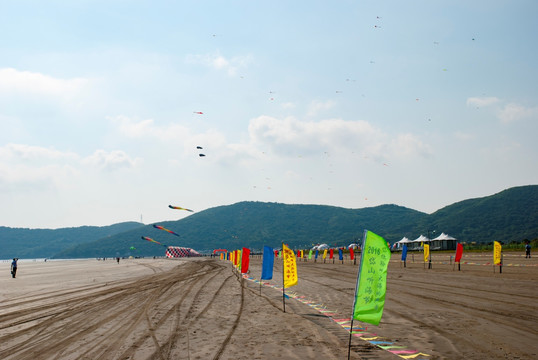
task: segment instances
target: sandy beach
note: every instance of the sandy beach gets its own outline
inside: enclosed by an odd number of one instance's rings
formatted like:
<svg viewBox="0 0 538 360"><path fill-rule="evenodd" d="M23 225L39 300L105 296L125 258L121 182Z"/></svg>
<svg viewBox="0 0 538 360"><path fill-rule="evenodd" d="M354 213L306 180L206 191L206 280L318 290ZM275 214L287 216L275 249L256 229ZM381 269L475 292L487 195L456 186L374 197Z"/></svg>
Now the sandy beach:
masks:
<svg viewBox="0 0 538 360"><path fill-rule="evenodd" d="M0 359L346 359L348 350L349 323L358 266L347 260L342 264L339 260L298 261L299 284L286 290L286 312L282 312L281 263L276 259L273 280L260 284L261 259L253 256L247 278L240 277L228 262L212 258L170 259L124 259L119 264L112 260L20 261L16 280L9 276L9 262L0 262ZM464 254L460 272L450 264L450 254L433 254L433 269L425 269L418 253L408 255L407 267L403 267L397 254L393 255L389 268L385 311L379 327L355 322L351 355L352 359L532 359L538 357L538 259L525 259L523 253L505 253L503 273L491 265L491 254Z"/></svg>

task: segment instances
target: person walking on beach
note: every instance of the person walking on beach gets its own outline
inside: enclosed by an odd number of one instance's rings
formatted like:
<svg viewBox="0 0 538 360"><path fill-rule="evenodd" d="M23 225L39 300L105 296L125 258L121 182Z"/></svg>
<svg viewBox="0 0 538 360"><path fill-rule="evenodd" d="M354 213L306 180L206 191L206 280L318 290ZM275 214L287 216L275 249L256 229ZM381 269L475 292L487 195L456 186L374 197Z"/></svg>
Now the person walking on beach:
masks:
<svg viewBox="0 0 538 360"><path fill-rule="evenodd" d="M13 260L11 264L11 270L12 278L14 278L16 277L17 267L17 263L18 259L17 258L13 258Z"/></svg>
<svg viewBox="0 0 538 360"><path fill-rule="evenodd" d="M531 247L529 242L527 242L525 246L526 256L526 258L531 258Z"/></svg>

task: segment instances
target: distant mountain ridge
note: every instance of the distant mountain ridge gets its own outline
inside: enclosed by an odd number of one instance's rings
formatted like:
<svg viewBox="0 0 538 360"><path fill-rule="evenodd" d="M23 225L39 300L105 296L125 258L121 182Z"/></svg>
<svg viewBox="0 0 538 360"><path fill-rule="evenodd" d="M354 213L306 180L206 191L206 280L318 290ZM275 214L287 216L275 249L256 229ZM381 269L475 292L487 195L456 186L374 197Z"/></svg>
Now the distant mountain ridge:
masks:
<svg viewBox="0 0 538 360"><path fill-rule="evenodd" d="M308 247L316 243L326 243L337 246L347 245L358 240L366 229L376 232L390 242L398 241L404 236L413 239L422 234L434 237L444 232L465 242L519 241L538 237L538 184L511 188L490 196L457 202L430 214L395 205L385 205L360 209L349 209L324 205L296 205L260 202L244 202L211 208L177 221L166 221L159 224L180 234L180 238L141 223L128 223L130 228L103 236L95 228L87 229L84 238L89 241L70 242L64 239L62 250L58 245L58 241L44 230L29 230L35 239L47 234L47 242L43 236L40 246L35 248L41 255L32 257L45 257L44 253L50 254L57 249L51 256L62 258L113 256L163 256L165 247L142 240L140 236L148 236L166 245L184 246L208 252L216 248L236 249L243 246L261 250L263 245L278 247L283 241L293 247ZM6 228L0 228L0 245L4 245ZM1 249L0 258L16 256L24 257L20 254L5 256ZM27 253L36 254L30 251L32 244L28 244ZM47 248L49 241L53 246Z"/></svg>
<svg viewBox="0 0 538 360"><path fill-rule="evenodd" d="M7 259L15 257L22 258L47 258L51 257L67 248L99 239L111 236L136 228L143 226L143 223L133 222L124 222L107 226L87 226L56 229L40 229L12 228L0 226L0 259Z"/></svg>

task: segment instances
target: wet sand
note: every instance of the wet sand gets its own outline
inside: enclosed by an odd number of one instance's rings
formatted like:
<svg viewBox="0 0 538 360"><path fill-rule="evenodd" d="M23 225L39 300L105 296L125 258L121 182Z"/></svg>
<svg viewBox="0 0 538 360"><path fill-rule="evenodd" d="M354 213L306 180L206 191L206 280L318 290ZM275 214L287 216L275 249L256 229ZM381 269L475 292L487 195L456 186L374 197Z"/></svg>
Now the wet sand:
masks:
<svg viewBox="0 0 538 360"><path fill-rule="evenodd" d="M166 259L133 259L116 261L78 260L74 261L20 262L16 280L9 276L9 262L0 263L0 359L347 359L348 329L358 266L347 260L342 264L339 260L298 261L299 284L286 290L289 297L285 299L286 309L284 314L281 287L282 264L276 259L273 279L260 285L261 259L253 256L247 280L236 273L229 262L208 258L172 260ZM450 254L433 254L433 269L426 269L418 254L408 254L407 268L402 265L395 253L389 266L385 311L379 327L355 322L351 359L532 359L538 357L538 260L526 259L519 253L505 253L503 273L491 265L491 254L464 254L460 272L450 264Z"/></svg>

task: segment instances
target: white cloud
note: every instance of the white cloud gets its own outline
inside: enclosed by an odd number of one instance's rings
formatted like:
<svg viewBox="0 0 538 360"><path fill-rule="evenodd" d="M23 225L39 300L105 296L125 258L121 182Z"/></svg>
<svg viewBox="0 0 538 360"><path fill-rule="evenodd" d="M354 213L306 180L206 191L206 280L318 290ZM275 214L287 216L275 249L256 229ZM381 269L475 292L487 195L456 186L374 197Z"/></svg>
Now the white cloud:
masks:
<svg viewBox="0 0 538 360"><path fill-rule="evenodd" d="M130 138L158 140L160 143L165 142L171 144L182 144L184 148L185 153L192 154L193 149L197 146L202 146L205 150L210 143L212 150L225 148L227 143L225 136L215 129L209 129L201 133L195 133L189 128L183 125L175 124L157 125L153 119L135 120L123 115L106 118L116 124L121 135Z"/></svg>
<svg viewBox="0 0 538 360"><path fill-rule="evenodd" d="M262 149L269 147L273 152L288 156L316 154L322 151L351 153L356 152L379 159L395 156L408 156L418 154L427 157L431 152L430 147L422 142L419 138L411 134L399 134L394 137L374 127L366 121L346 121L339 119L330 119L317 122L309 121L302 121L289 117L282 120L267 116L261 116L250 121L249 130L251 144Z"/></svg>
<svg viewBox="0 0 538 360"><path fill-rule="evenodd" d="M514 122L523 119L534 117L538 117L538 107L527 107L513 102L507 103L496 97L472 97L467 99L467 106L486 107L495 105L494 110L498 119L505 124Z"/></svg>
<svg viewBox="0 0 538 360"><path fill-rule="evenodd" d="M47 148L22 144L8 144L0 148L0 158L5 161L8 160L12 160L17 162L40 161L53 161L62 160L69 161L79 159L78 155L70 151L64 152L51 148Z"/></svg>
<svg viewBox="0 0 538 360"><path fill-rule="evenodd" d="M498 116L500 120L504 123L510 123L522 119L533 117L538 117L538 107L533 108L525 107L521 105L513 103L510 103L506 105L505 104L504 108L499 111Z"/></svg>
<svg viewBox="0 0 538 360"><path fill-rule="evenodd" d="M96 150L93 154L87 157L83 161L82 163L91 164L100 168L107 171L111 171L116 170L122 168L131 168L141 161L140 159L131 159L125 152L120 150L116 150L108 152L100 149L101 150Z"/></svg>
<svg viewBox="0 0 538 360"><path fill-rule="evenodd" d="M392 140L390 145L391 149L390 153L394 156L403 157L407 157L412 156L416 154L426 157L431 155L432 151L431 147L423 142L415 135L407 133L408 134L399 134Z"/></svg>
<svg viewBox="0 0 538 360"><path fill-rule="evenodd" d="M88 174L88 165L92 165L99 170L113 171L122 168L132 168L141 160L131 159L125 152L117 150L109 152L98 150L93 154L85 158L76 153L69 151L62 151L51 148L21 144L8 144L0 148L0 182L2 191L10 190L37 191L41 189L56 189L72 187L79 183L81 174Z"/></svg>
<svg viewBox="0 0 538 360"><path fill-rule="evenodd" d="M496 97L472 97L468 98L466 103L468 107L469 106L480 107L484 107L492 105L497 103L501 100L500 99Z"/></svg>
<svg viewBox="0 0 538 360"><path fill-rule="evenodd" d="M250 55L233 57L228 59L222 55L218 52L212 54L196 55L188 55L186 59L187 63L201 64L208 67L218 70L226 71L228 75L235 76L239 70L244 68L248 66L248 64L252 62L252 56Z"/></svg>
<svg viewBox="0 0 538 360"><path fill-rule="evenodd" d="M0 181L3 190L11 191L17 189L27 191L39 190L45 188L49 189L53 187L57 184L70 178L77 172L76 167L80 157L76 154L70 151L64 152L50 148L20 144L8 144L0 148Z"/></svg>
<svg viewBox="0 0 538 360"><path fill-rule="evenodd" d="M89 80L84 78L64 79L60 79L39 73L27 71L21 71L11 68L4 68L0 70L0 93L18 93L60 96L69 98L80 91L88 84Z"/></svg>

